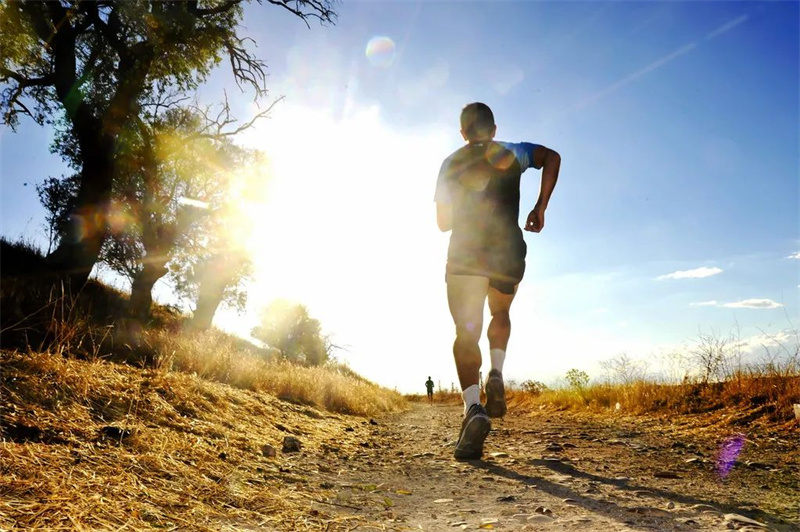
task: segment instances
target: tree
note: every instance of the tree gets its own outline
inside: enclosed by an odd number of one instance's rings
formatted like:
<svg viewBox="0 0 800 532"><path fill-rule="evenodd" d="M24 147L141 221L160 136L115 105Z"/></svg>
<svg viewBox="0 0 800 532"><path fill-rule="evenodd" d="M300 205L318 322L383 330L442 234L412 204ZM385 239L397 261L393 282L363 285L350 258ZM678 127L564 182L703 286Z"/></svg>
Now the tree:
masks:
<svg viewBox="0 0 800 532"><path fill-rule="evenodd" d="M257 97L265 94L265 63L252 53L250 40L237 35L243 11L240 0L193 1L143 0L125 2L76 0L66 1L9 0L0 7L0 81L4 88L0 93L0 107L4 123L14 128L23 114L41 124L54 124L61 116L76 145L75 159L79 161L80 184L66 236L48 258L52 270L77 286L83 286L98 257L108 232L108 212L118 160L115 156L122 147L119 136L140 115L142 97L159 87L174 87L183 92L192 91L207 78L213 68L227 55L237 84L252 87ZM323 23L333 23L336 17L331 0L266 0L271 4L279 6L306 22L316 19Z"/></svg>
<svg viewBox="0 0 800 532"><path fill-rule="evenodd" d="M328 360L332 346L327 337L322 334L319 321L309 316L307 308L303 305L290 302L281 298L270 303L263 311L260 325L254 328L251 333L253 337L260 340L272 348L279 350L282 357L290 361L316 366L324 363Z"/></svg>
<svg viewBox="0 0 800 532"><path fill-rule="evenodd" d="M171 270L178 271L186 267L173 262L195 263L206 258L208 245L212 240L218 249L222 239L212 234L223 225L220 219L233 211L229 206L224 209L232 182L245 165L260 161L259 153L238 147L231 141L234 135L248 128L271 110L272 105L241 126L225 128L235 122L226 103L213 118L207 109L181 105L181 100L166 92L146 106L143 116L125 130L125 149L118 150L116 166L119 174L114 181L109 219L110 234L101 251L100 259L114 271L131 281L130 315L142 322L149 318L153 285ZM39 187L40 196L49 212L48 219L60 220L65 206L75 199L64 192L64 183L51 178ZM223 290L242 275L228 275L228 269L243 273L240 265L247 260L243 253L237 253L237 260L221 271L217 267L214 278ZM58 147L67 160L74 152L72 138L66 133ZM246 227L232 227L228 224L229 233L241 235L247 233ZM211 319L219 303L219 299L211 311ZM223 239L230 239L231 234L223 235Z"/></svg>
<svg viewBox="0 0 800 532"><path fill-rule="evenodd" d="M616 381L625 386L631 386L636 382L644 379L647 367L644 361L631 359L626 353L621 353L605 361L601 361L600 365L607 373L610 380Z"/></svg>
<svg viewBox="0 0 800 532"><path fill-rule="evenodd" d="M565 378L570 387L581 394L583 397L584 391L590 380L589 375L585 371L576 369L570 369L566 374Z"/></svg>
<svg viewBox="0 0 800 532"><path fill-rule="evenodd" d="M47 211L46 220L46 225L48 232L48 254L66 235L69 228L69 218L74 206L80 184L80 174L74 174L59 178L49 177L43 182L35 185L40 202Z"/></svg>
<svg viewBox="0 0 800 532"><path fill-rule="evenodd" d="M521 385L522 390L527 393L536 396L540 395L549 389L545 384L539 381L533 380L525 380Z"/></svg>
<svg viewBox="0 0 800 532"><path fill-rule="evenodd" d="M175 261L171 265L171 276L175 283L176 291L193 304L193 316L187 327L193 330L206 330L211 326L215 313L222 304L241 311L246 307L247 295L242 283L251 275L251 263L246 250L225 240L219 233L214 233L214 239L202 251Z"/></svg>

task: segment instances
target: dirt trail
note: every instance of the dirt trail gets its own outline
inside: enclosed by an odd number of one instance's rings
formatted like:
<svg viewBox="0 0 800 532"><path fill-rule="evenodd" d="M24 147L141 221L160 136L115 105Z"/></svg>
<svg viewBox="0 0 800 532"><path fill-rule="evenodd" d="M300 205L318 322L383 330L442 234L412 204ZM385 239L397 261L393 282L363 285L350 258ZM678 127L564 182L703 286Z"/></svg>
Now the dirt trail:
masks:
<svg viewBox="0 0 800 532"><path fill-rule="evenodd" d="M346 428L339 446L331 441L319 447L327 458L316 464L321 496L313 498L313 511L336 516L340 525L352 519L352 530L513 530L678 531L726 529L800 531L798 508L800 501L800 460L796 434L750 433L743 440L732 433L653 420L584 418L551 412L523 415L509 414L504 420L495 420L481 461L457 462L452 457L453 443L460 421L460 407L415 405L411 411ZM725 479L719 473L719 448L729 434L731 445L744 444ZM301 472L310 456L286 455L287 466Z"/></svg>

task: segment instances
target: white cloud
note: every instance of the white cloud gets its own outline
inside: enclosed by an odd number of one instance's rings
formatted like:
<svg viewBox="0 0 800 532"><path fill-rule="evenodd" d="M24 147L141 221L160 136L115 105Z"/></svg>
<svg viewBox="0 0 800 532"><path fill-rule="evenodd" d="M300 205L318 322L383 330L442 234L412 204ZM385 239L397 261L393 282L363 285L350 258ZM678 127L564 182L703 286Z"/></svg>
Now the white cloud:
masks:
<svg viewBox="0 0 800 532"><path fill-rule="evenodd" d="M669 274L662 275L656 278L657 280L678 279L701 278L709 277L723 272L723 270L717 267L702 267L689 270L676 271Z"/></svg>
<svg viewBox="0 0 800 532"><path fill-rule="evenodd" d="M709 306L719 306L719 303L715 300L709 300L711 301L707 301L692 303L690 303L690 306L696 307Z"/></svg>
<svg viewBox="0 0 800 532"><path fill-rule="evenodd" d="M770 334L764 332L741 340L737 345L741 350L747 353L754 354L766 350L776 352L793 353L800 339L798 336L797 331L786 329Z"/></svg>
<svg viewBox="0 0 800 532"><path fill-rule="evenodd" d="M720 306L727 308L739 308L762 309L771 309L783 307L784 305L769 299L749 299L741 301L723 304Z"/></svg>
<svg viewBox="0 0 800 532"><path fill-rule="evenodd" d="M797 252L792 254L785 258L790 259L795 259L800 260L800 251Z"/></svg>

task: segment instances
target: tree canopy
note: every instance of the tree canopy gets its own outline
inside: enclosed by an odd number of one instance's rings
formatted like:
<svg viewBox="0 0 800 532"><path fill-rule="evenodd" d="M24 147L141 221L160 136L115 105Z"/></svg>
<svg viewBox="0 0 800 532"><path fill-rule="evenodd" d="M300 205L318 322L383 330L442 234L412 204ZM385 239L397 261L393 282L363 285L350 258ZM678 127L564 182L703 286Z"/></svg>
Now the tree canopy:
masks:
<svg viewBox="0 0 800 532"><path fill-rule="evenodd" d="M69 280L82 286L96 262L108 232L108 209L117 172L118 152L124 148L124 131L143 115L142 105L165 88L188 94L205 81L213 69L227 58L238 86L252 89L257 97L266 94L266 62L254 55L252 39L239 35L243 9L241 0L176 1L162 0L100 1L68 0L45 2L30 0L10 0L0 6L0 110L5 124L15 129L22 115L42 124L54 124L63 119L64 129L74 140L69 157L81 179L69 219L70 227L49 260L55 272L69 272ZM331 0L267 0L306 22L334 23L336 15Z"/></svg>
<svg viewBox="0 0 800 532"><path fill-rule="evenodd" d="M327 337L322 333L320 322L310 316L305 306L282 299L278 299L267 305L263 311L259 325L253 329L251 333L253 337L262 341L270 347L279 351L282 357L290 361L311 365L320 365L326 362L330 356L331 345Z"/></svg>

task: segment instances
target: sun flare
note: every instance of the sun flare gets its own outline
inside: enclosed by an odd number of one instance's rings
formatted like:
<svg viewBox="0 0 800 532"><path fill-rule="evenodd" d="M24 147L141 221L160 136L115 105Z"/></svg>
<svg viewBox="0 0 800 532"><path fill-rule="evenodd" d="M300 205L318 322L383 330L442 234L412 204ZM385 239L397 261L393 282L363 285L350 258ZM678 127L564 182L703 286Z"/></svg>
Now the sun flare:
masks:
<svg viewBox="0 0 800 532"><path fill-rule="evenodd" d="M242 214L251 226L247 246L254 264L254 277L250 289L249 318L268 302L279 297L301 302L329 329L342 336L365 325L380 328L401 322L420 312L415 292L439 289L447 238L435 229L432 197L435 178L442 156L447 150L447 135L436 131L413 134L394 131L382 122L378 107L351 109L342 116L286 104L276 111L271 120L247 137L248 146L265 151L270 167L259 186L262 198L257 201L244 195L240 202ZM245 328L241 319L235 324L222 323Z"/></svg>

